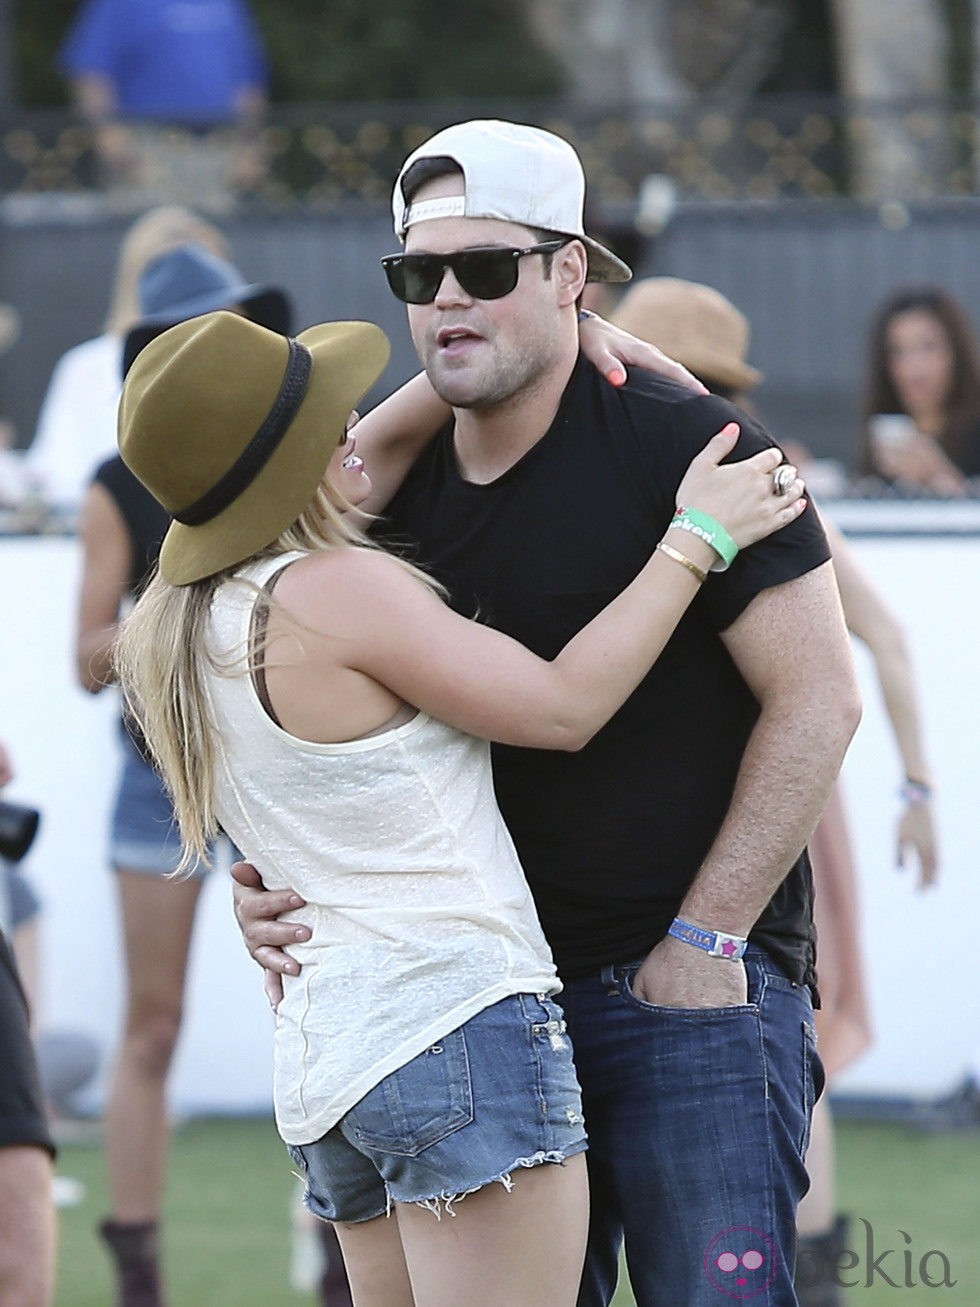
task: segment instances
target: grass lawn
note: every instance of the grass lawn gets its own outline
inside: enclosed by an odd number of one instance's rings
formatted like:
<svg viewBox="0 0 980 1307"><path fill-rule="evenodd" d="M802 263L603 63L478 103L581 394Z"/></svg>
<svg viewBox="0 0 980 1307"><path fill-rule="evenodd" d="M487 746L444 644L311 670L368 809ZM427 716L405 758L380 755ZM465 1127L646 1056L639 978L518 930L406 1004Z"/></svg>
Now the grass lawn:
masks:
<svg viewBox="0 0 980 1307"><path fill-rule="evenodd" d="M859 1283L847 1293L847 1301L861 1307L980 1307L980 1130L928 1135L898 1126L848 1122L838 1128L841 1208L871 1224L874 1257L897 1284L893 1287L877 1273L868 1287L868 1231L859 1224L849 1243L859 1260L846 1277ZM167 1275L173 1307L308 1307L314 1299L294 1292L288 1285L290 1165L270 1120L217 1119L187 1123L176 1133L165 1221ZM99 1145L63 1145L58 1171L83 1181L88 1191L82 1204L61 1212L59 1271L56 1307L105 1307L113 1301L108 1262L92 1231L106 1210L103 1150ZM924 1285L919 1263L933 1249L945 1254L956 1286L930 1288ZM935 1252L925 1262L926 1277L940 1281L944 1267ZM629 1307L634 1302L625 1283L614 1300L614 1307ZM906 1250L912 1276L906 1276Z"/></svg>

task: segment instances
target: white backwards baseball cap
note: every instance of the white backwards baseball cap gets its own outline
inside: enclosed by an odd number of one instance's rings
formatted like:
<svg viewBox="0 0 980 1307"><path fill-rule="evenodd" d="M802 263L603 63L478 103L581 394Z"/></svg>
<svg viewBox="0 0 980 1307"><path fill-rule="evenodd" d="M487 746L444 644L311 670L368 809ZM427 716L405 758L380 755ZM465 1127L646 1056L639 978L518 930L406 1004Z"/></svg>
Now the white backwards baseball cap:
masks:
<svg viewBox="0 0 980 1307"><path fill-rule="evenodd" d="M395 184L392 201L395 232L402 241L409 227L420 221L449 217L492 218L580 239L587 249L589 282L626 282L633 276L629 267L598 242L585 235L583 223L585 180L582 164L574 148L564 139L537 127L498 120L475 120L451 126L435 134L405 160ZM411 204L402 187L407 173L417 161L448 157L464 175L464 194Z"/></svg>

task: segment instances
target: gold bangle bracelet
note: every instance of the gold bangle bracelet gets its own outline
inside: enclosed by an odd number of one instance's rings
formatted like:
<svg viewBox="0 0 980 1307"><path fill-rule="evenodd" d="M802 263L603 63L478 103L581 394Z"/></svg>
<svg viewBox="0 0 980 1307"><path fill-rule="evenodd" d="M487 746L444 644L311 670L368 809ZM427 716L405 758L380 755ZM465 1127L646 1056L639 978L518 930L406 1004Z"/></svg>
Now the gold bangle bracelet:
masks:
<svg viewBox="0 0 980 1307"><path fill-rule="evenodd" d="M702 584L707 580L707 572L685 555L671 546L662 541L657 544L657 549L665 553L668 557L687 568Z"/></svg>

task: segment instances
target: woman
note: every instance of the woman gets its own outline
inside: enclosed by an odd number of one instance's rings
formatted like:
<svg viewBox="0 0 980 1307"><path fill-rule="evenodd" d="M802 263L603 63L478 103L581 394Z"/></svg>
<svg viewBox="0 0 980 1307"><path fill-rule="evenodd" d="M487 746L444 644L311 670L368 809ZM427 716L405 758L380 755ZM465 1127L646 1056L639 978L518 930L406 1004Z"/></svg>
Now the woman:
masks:
<svg viewBox="0 0 980 1307"><path fill-rule="evenodd" d="M964 309L944 289L928 287L899 290L880 308L872 328L864 403L864 426L859 453L859 471L905 486L918 487L939 496L960 497L967 491L966 480L980 475L980 361L973 327Z"/></svg>
<svg viewBox="0 0 980 1307"><path fill-rule="evenodd" d="M111 820L110 856L120 903L125 948L126 1007L122 1042L113 1072L106 1112L106 1137L111 1214L99 1227L115 1263L120 1307L159 1307L163 1301L158 1252L158 1219L163 1196L169 1132L165 1090L182 1020L183 995L192 930L205 867L175 885L168 877L180 861L182 852L169 799L132 722L121 731L122 767ZM169 515L115 455L98 465L83 501L80 528L83 556L76 643L77 674L82 688L97 694L113 681L113 647L121 613L146 582L168 527ZM287 327L290 309L286 295L277 288L247 283L239 271L200 243L178 242L146 264L138 283L139 319L120 342L125 365L150 338L191 314L231 306L278 331Z"/></svg>
<svg viewBox="0 0 980 1307"><path fill-rule="evenodd" d="M337 1222L356 1302L377 1307L436 1307L475 1281L485 1300L534 1307L575 1303L584 1250L587 1212L581 1103L562 1017L551 996L560 988L514 850L494 802L487 739L549 749L579 749L640 682L718 558L783 526L800 513L802 485L792 472L790 502L772 494L776 449L722 468L739 430L732 423L695 459L678 492L686 508L631 586L548 663L502 634L457 616L418 569L370 545L345 511L376 512L387 492L374 490L344 426L349 410L384 367L388 345L379 329L360 323L325 323L288 342L232 315L213 314L175 328L146 348L130 373L120 411L123 458L175 516L154 577L124 627L118 658L121 679L172 792L188 860L202 855L219 821L271 885L295 885L308 904L295 915L314 931L300 978L289 978L276 1017L276 1109L279 1129L308 1180L308 1203L319 1216Z"/></svg>
<svg viewBox="0 0 980 1307"><path fill-rule="evenodd" d="M227 242L220 229L191 210L178 205L164 205L142 214L128 229L119 248L103 333L70 348L56 363L44 397L34 438L25 460L28 473L46 502L72 512L78 509L97 465L115 452L115 421L122 376L122 353L125 336L142 315L139 297L139 284L148 265L173 247L193 242L222 259L229 257Z"/></svg>

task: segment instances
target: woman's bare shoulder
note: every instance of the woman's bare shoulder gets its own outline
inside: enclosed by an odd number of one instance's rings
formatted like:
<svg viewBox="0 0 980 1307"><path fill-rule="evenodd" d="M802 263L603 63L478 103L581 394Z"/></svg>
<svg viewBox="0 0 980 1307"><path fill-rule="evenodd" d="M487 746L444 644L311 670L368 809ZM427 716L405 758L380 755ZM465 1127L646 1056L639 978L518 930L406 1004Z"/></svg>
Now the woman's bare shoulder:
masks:
<svg viewBox="0 0 980 1307"><path fill-rule="evenodd" d="M362 547L347 546L313 552L298 560L286 570L276 588L276 596L288 606L295 603L313 612L344 609L363 613L370 608L369 599L390 601L399 596L410 598L429 593L416 577L396 559L385 551Z"/></svg>

